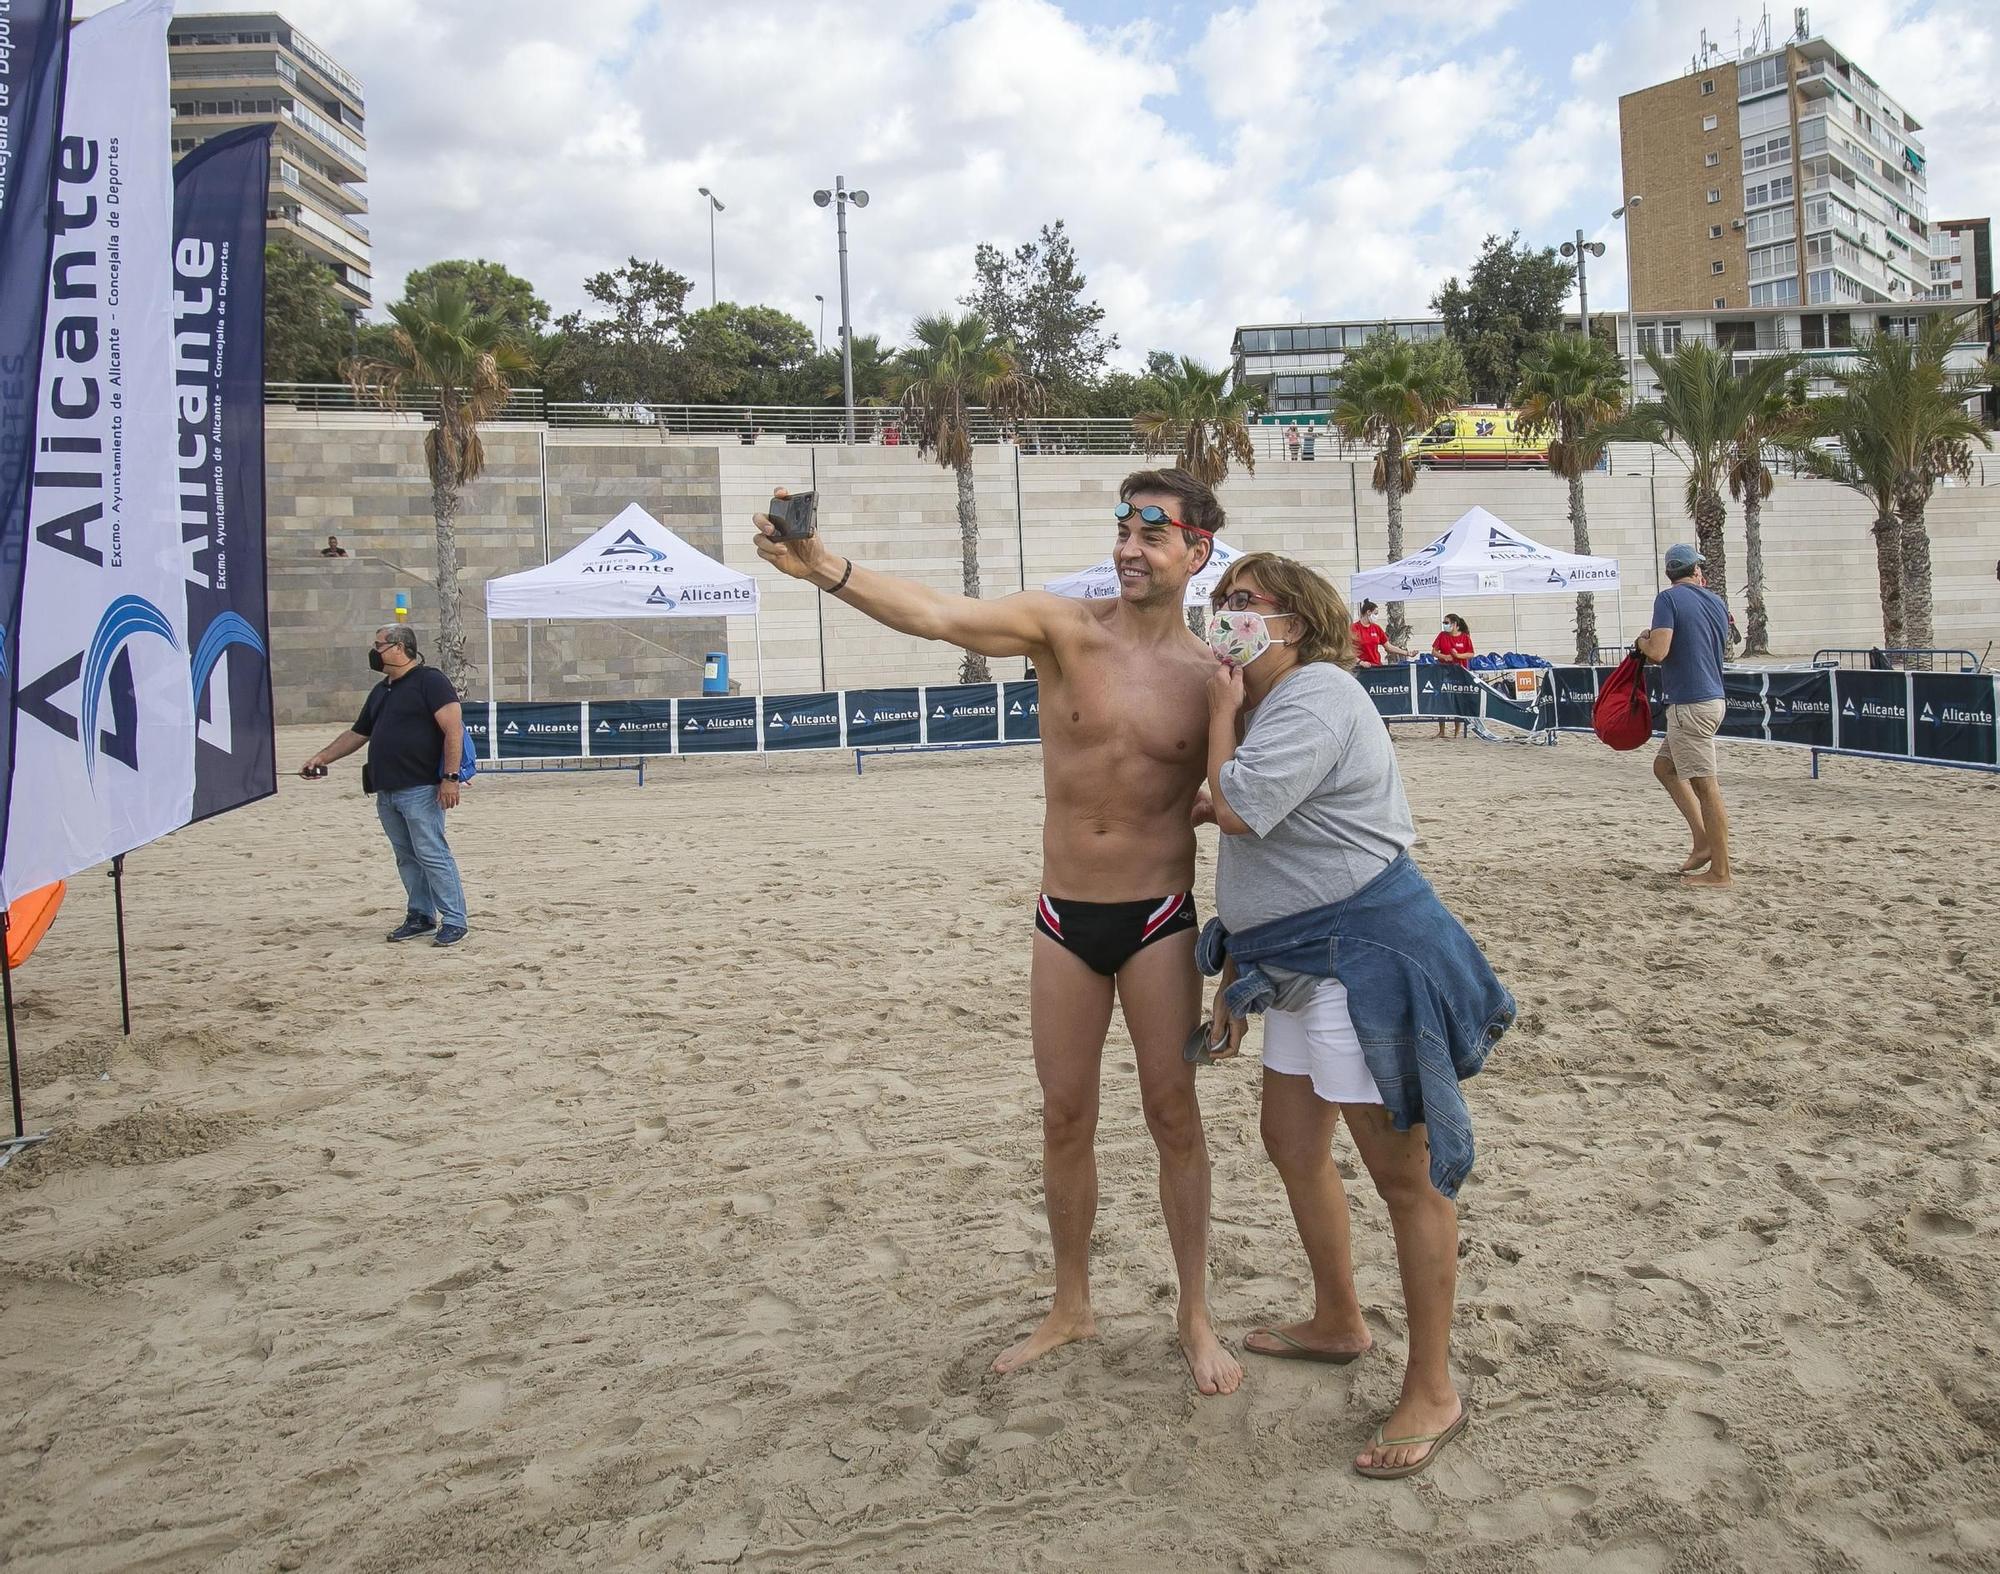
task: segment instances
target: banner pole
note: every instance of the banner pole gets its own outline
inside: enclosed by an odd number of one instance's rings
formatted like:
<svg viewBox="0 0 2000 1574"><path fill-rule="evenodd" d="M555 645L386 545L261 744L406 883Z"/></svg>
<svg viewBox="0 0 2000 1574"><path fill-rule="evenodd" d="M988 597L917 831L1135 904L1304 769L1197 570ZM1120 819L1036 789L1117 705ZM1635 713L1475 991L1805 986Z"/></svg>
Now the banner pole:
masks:
<svg viewBox="0 0 2000 1574"><path fill-rule="evenodd" d="M121 853L114 857L110 874L113 881L116 924L122 1030L125 1036L130 1036L131 1032L123 887L125 855Z"/></svg>
<svg viewBox="0 0 2000 1574"><path fill-rule="evenodd" d="M487 707L489 730L489 757L497 761L499 754L499 735L497 725L497 675L494 663L493 628L489 600L485 614L487 641L487 684L489 695Z"/></svg>
<svg viewBox="0 0 2000 1574"><path fill-rule="evenodd" d="M0 991L4 992L5 1028L14 1140L18 1143L26 1139L20 1082L14 999L11 977L11 955L9 943L10 915L0 908Z"/></svg>

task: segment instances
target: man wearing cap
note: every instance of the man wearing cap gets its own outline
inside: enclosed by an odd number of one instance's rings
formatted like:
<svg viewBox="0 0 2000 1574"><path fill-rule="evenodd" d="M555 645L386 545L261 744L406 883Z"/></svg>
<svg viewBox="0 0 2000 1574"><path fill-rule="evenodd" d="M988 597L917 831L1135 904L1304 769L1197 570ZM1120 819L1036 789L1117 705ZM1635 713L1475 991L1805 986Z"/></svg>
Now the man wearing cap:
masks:
<svg viewBox="0 0 2000 1574"><path fill-rule="evenodd" d="M1649 629L1639 635L1634 648L1660 668L1667 705L1667 734L1653 765L1655 774L1689 824L1694 845L1680 870L1687 884L1720 887L1732 884L1727 816L1718 785L1716 737L1725 715L1723 663L1731 625L1727 603L1706 587L1702 568L1705 558L1690 544L1671 545L1663 559L1669 585L1656 596Z"/></svg>
<svg viewBox="0 0 2000 1574"><path fill-rule="evenodd" d="M1054 1264L1054 1301L1036 1328L992 1363L1010 1374L1065 1344L1095 1336L1088 1258L1099 1185L1094 1151L1101 1060L1114 1003L1121 1009L1134 1047L1143 1112L1159 1158L1159 1193L1179 1282L1178 1337L1197 1390L1205 1396L1235 1392L1243 1373L1215 1333L1206 1296L1211 1173L1191 1066L1182 1052L1201 1015L1196 968L1194 805L1206 771L1209 684L1216 658L1188 629L1183 606L1187 585L1208 562L1225 514L1208 486L1183 469L1128 475L1106 522L1114 531L1118 597L1080 601L1038 591L981 599L952 595L862 565L831 548L822 535L781 538L768 515L757 515L755 546L764 561L892 629L996 657L1031 658L1038 679L1045 792L1042 887L1033 914L1030 1018L1035 1066L1043 1097L1043 1188Z"/></svg>

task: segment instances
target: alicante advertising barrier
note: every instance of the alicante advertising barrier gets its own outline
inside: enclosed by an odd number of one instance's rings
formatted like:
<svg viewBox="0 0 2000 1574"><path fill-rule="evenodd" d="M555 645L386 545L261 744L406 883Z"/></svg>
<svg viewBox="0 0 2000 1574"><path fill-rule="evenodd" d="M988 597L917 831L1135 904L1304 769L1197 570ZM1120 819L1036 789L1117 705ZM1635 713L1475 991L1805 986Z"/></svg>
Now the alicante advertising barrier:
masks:
<svg viewBox="0 0 2000 1574"><path fill-rule="evenodd" d="M2000 680L1990 674L1937 674L1921 672L1778 668L1729 670L1724 673L1726 711L1721 737L1923 763L1983 768L2000 767ZM1564 731L1589 731L1596 692L1613 668L1553 668L1542 691L1547 724ZM1665 713L1655 669L1648 670L1656 733L1664 733Z"/></svg>

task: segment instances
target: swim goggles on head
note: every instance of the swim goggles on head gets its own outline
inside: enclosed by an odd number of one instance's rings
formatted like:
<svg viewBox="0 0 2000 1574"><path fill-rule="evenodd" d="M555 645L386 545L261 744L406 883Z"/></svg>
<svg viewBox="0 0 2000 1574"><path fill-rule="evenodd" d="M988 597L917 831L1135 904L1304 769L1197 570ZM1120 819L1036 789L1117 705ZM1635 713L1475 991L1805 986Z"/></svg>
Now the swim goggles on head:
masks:
<svg viewBox="0 0 2000 1574"><path fill-rule="evenodd" d="M1122 522L1136 514L1144 524L1155 526L1166 525L1212 537L1213 532L1189 524L1168 514L1155 504L1136 508L1128 502L1120 501L1113 509L1114 518Z"/></svg>

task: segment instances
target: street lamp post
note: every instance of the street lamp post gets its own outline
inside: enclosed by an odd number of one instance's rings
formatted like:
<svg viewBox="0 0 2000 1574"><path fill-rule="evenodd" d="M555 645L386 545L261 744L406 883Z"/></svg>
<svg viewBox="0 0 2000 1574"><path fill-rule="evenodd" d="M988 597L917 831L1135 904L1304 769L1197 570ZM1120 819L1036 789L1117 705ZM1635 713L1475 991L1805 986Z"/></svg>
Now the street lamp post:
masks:
<svg viewBox="0 0 2000 1574"><path fill-rule="evenodd" d="M717 304L715 230L715 214L724 211L724 205L707 186L698 187L699 193L707 199L711 246L711 307Z"/></svg>
<svg viewBox="0 0 2000 1574"><path fill-rule="evenodd" d="M832 204L836 212L840 286L841 344L846 442L851 445L855 442L855 414L851 349L852 341L847 255L846 209L850 201L858 208L866 208L870 195L864 190L849 191L844 185L844 176L837 176L834 190L818 189L813 194L814 203L823 209Z"/></svg>
<svg viewBox="0 0 2000 1574"><path fill-rule="evenodd" d="M1627 349L1628 371L1628 396L1636 401L1636 321L1632 290L1632 256L1630 234L1630 212L1644 201L1640 195L1629 195L1624 203L1611 214L1612 218L1623 220L1625 245L1624 262L1628 296L1627 318L1628 340Z"/></svg>
<svg viewBox="0 0 2000 1574"><path fill-rule="evenodd" d="M1602 242L1586 242L1582 230L1578 229L1574 242L1564 242L1560 248L1560 254L1566 258L1575 257L1576 263L1582 333L1587 339L1590 335L1587 298L1587 261L1590 256L1602 257L1607 249Z"/></svg>
<svg viewBox="0 0 2000 1574"><path fill-rule="evenodd" d="M816 349L823 351L825 304L825 298L823 294L816 292L815 299L819 306L819 325L816 340Z"/></svg>

